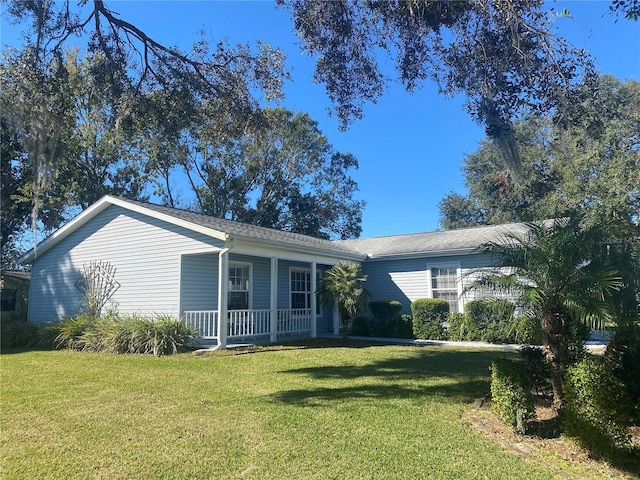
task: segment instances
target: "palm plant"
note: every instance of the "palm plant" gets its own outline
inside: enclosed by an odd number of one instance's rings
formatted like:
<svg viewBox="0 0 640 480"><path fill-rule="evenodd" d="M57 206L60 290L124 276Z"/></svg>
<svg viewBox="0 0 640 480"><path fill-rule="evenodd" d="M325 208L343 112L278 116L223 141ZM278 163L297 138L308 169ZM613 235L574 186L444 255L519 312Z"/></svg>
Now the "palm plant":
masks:
<svg viewBox="0 0 640 480"><path fill-rule="evenodd" d="M357 317L361 312L365 311L366 305L366 299L369 295L364 286L367 276L362 274L360 267L354 263L341 262L335 265L330 269L326 271L317 291L321 305L332 305L337 304L339 315L342 323L343 331L343 338L347 339L349 321Z"/></svg>
<svg viewBox="0 0 640 480"><path fill-rule="evenodd" d="M494 257L496 267L477 274L477 279L467 288L503 295L514 296L519 299L518 304L524 314L538 319L541 323L545 356L551 372L555 411L561 410L564 404L563 381L569 360L569 344L575 334L577 322L584 322L593 326L601 326L603 322L611 319L613 294L623 286L618 269L614 268L611 253L606 240L606 228L600 225L584 225L581 215L549 222L527 224L528 231L525 235L507 234L499 241L485 244L483 250Z"/></svg>

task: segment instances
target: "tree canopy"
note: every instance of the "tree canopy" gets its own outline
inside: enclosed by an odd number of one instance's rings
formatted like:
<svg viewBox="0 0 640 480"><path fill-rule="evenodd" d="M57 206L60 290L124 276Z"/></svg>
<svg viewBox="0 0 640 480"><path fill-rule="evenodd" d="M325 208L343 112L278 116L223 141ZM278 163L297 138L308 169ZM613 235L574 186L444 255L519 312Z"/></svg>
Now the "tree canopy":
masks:
<svg viewBox="0 0 640 480"><path fill-rule="evenodd" d="M4 49L0 66L3 164L2 189L3 253L12 251L28 227L48 231L107 193L145 200L156 194L168 205L185 207L220 216L323 237L347 238L359 235L363 203L352 198L358 188L349 173L357 167L357 160L350 154L335 151L311 117L272 107L283 99L281 87L289 77L282 52L263 43L230 45L223 41L214 44L197 37L190 51L163 45L98 0L52 2L12 0L6 6L8 20L24 26L22 47ZM178 178L186 179L186 192L175 187Z"/></svg>
<svg viewBox="0 0 640 480"><path fill-rule="evenodd" d="M315 80L324 84L343 127L362 116L366 102L374 102L382 95L389 76L383 66L389 56L395 65L397 80L411 93L428 80L434 81L445 95L465 94L471 116L485 126L487 134L499 147L509 168L516 172L520 169L520 158L513 131L513 121L525 116L552 112L560 117L581 99L579 85L593 73L592 61L585 51L573 47L566 41L552 32L558 14L545 6L543 0L509 1L481 0L463 1L453 0L439 1L423 0L355 2L344 0L328 2L321 0L278 0L290 13L305 51L316 56Z"/></svg>
<svg viewBox="0 0 640 480"><path fill-rule="evenodd" d="M555 409L562 409L564 400L563 379L569 364L569 345L576 336L576 327L581 321L596 327L608 321L610 326L617 321L622 310L632 308L626 313L637 318L637 305L631 305L624 300L629 294L635 297L635 283L630 284L627 277L634 277L637 283L637 266L627 242L619 243L620 229L627 226L606 220L596 224L588 222L579 212L569 217L548 222L529 222L527 234L507 234L499 241L485 244L484 249L496 262L496 268L479 270L469 289L478 289L485 294L508 295L517 299L517 305L522 313L539 321L542 327L545 356L550 369Z"/></svg>
<svg viewBox="0 0 640 480"><path fill-rule="evenodd" d="M522 174L517 181L504 164L502 156L493 143L487 140L481 143L477 151L466 156L463 168L468 194L464 196L452 192L440 201L441 224L445 228L456 228L476 225L535 220L562 216L575 209L586 209L591 217L615 217L637 223L640 213L640 89L640 83L632 80L622 82L611 76L602 76L595 81L590 90L591 94L581 105L580 114L566 124L554 123L550 117L532 117L516 124L515 131L522 159Z"/></svg>

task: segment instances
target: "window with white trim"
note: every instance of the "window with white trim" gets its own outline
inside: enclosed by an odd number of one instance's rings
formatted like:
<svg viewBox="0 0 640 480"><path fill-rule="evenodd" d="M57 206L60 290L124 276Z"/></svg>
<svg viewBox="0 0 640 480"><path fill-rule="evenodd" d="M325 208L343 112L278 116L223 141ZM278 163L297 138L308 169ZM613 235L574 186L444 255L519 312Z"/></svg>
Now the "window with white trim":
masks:
<svg viewBox="0 0 640 480"><path fill-rule="evenodd" d="M230 310L246 310L250 308L250 287L251 283L250 278L250 264L234 264L230 263L229 266L228 291L228 304L227 308Z"/></svg>
<svg viewBox="0 0 640 480"><path fill-rule="evenodd" d="M432 298L441 298L445 300L449 303L451 312L459 312L459 294L458 267L453 265L442 265L440 266L433 266L430 268L431 288L431 294Z"/></svg>
<svg viewBox="0 0 640 480"><path fill-rule="evenodd" d="M290 309L306 309L311 308L311 275L310 270L304 269L290 269Z"/></svg>

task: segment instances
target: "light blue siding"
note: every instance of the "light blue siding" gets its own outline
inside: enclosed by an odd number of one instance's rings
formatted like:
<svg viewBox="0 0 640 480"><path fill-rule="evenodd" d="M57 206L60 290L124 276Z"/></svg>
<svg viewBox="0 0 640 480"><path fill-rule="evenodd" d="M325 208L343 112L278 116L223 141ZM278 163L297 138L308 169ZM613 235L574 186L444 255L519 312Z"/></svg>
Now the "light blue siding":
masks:
<svg viewBox="0 0 640 480"><path fill-rule="evenodd" d="M115 278L121 284L112 299L112 303L120 312L150 315L157 313L178 316L180 307L179 290L181 271L181 259L183 254L212 251L222 247L221 242L205 235L147 216L116 206L110 206L35 260L32 265L32 274L29 318L31 322L40 323L57 320L63 317L76 314L83 306L83 297L75 286L83 265L93 260L107 261L116 268Z"/></svg>
<svg viewBox="0 0 640 480"><path fill-rule="evenodd" d="M403 307L402 313L411 313L410 307L411 302L419 298L429 298L429 289L427 275L427 265L438 264L459 264L462 272L462 280L463 289L469 279L464 276L475 269L490 265L490 259L486 256L475 254L444 257L423 257L407 259L394 259L364 262L361 269L368 276L366 287L371 294L370 301L381 300L392 300L399 301Z"/></svg>
<svg viewBox="0 0 640 480"><path fill-rule="evenodd" d="M252 265L251 269L252 273L251 285L252 291L252 308L258 310L270 308L270 274L271 266L269 258L258 257L245 255L240 255L234 254L232 250L229 255L229 263L237 262L248 263Z"/></svg>
<svg viewBox="0 0 640 480"><path fill-rule="evenodd" d="M218 298L218 267L219 257L217 253L209 254L183 255L182 260L182 266L180 290L181 292L181 313L185 311L201 310L216 310Z"/></svg>

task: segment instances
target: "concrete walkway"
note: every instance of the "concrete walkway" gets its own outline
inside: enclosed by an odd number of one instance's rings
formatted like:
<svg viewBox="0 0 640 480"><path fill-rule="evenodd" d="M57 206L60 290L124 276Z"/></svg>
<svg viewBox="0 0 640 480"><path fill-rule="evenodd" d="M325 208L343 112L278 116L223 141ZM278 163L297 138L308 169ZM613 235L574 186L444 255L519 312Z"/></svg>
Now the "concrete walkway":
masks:
<svg viewBox="0 0 640 480"><path fill-rule="evenodd" d="M470 348L485 349L490 349L506 351L518 351L522 345L516 344L494 344L483 342L426 340L399 338L373 337L361 336L349 336L348 339L353 340L369 342L376 342L388 344L399 344L423 346L444 346ZM585 348L589 351L594 352L604 351L609 337L604 337L600 335L592 335L585 344ZM204 345L193 353L197 355L218 350L218 345ZM257 344L245 343L240 344L227 344L228 349L254 346ZM342 335L336 335L328 334L319 334L317 338L342 339Z"/></svg>
<svg viewBox="0 0 640 480"><path fill-rule="evenodd" d="M483 342L457 341L421 340L417 339L395 338L354 336L347 337L352 340L367 341L386 343L414 345L431 346L448 346L457 347L476 348L493 349L507 351L518 351L522 345L518 344L494 344ZM585 348L590 351L597 351L606 349L606 344L602 339L598 338L593 340L589 339L585 344ZM322 334L318 337L327 338L339 339L343 337L330 334Z"/></svg>

